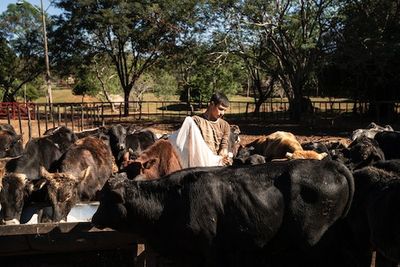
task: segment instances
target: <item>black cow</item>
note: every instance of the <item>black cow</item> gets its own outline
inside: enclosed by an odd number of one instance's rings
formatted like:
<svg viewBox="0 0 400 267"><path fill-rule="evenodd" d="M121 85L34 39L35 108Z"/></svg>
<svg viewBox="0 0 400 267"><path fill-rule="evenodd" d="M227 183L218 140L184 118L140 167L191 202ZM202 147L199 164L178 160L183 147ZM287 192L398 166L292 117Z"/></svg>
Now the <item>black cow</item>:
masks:
<svg viewBox="0 0 400 267"><path fill-rule="evenodd" d="M270 254L288 247L303 247L314 245L335 221L346 214L351 204L354 188L352 175L344 165L333 161L295 160L282 162L272 162L260 165L240 167L210 167L186 169L153 181L135 181L115 178L108 181L102 190L100 204L91 221L98 228L109 227L122 231L132 232L144 237L150 246L162 255L186 261L192 266L257 266L262 264Z"/></svg>
<svg viewBox="0 0 400 267"><path fill-rule="evenodd" d="M123 159L123 157L125 153L126 143L125 145L127 133L126 128L119 124L115 124L117 125L113 125L108 129L107 134L109 137L109 141L112 153L116 163L119 167Z"/></svg>
<svg viewBox="0 0 400 267"><path fill-rule="evenodd" d="M345 162L346 165L352 170L361 168L367 166L371 165L376 162L381 160L385 160L385 156L378 143L373 139L369 138L365 136L361 136L352 142L347 148L342 150Z"/></svg>
<svg viewBox="0 0 400 267"><path fill-rule="evenodd" d="M23 150L23 146L22 142L21 135L17 135L15 132L8 130L0 130L0 158L13 157L15 157L21 155Z"/></svg>
<svg viewBox="0 0 400 267"><path fill-rule="evenodd" d="M153 144L154 144L157 139L157 138L153 132L149 130L140 130L126 136L125 145L125 153L129 151L129 159L135 159L145 150Z"/></svg>
<svg viewBox="0 0 400 267"><path fill-rule="evenodd" d="M400 132L396 131L383 131L378 133L377 133L374 138L378 143L384 154L386 159L400 159Z"/></svg>
<svg viewBox="0 0 400 267"><path fill-rule="evenodd" d="M53 173L47 172L45 168L41 168L41 176L45 179L44 184L47 188L48 196L53 209L52 221L57 222L61 220L66 220L68 214L73 206L79 201L87 201L94 200L97 191L101 189L107 179L111 176L113 167L113 157L110 149L104 142L97 138L89 136L76 141L65 154L62 158L62 160L59 172Z"/></svg>
<svg viewBox="0 0 400 267"><path fill-rule="evenodd" d="M358 138L364 136L373 139L376 134L382 131L393 131L393 129L390 125L386 125L383 127L378 125L373 122L372 122L364 129L358 129L353 131L351 137L352 141L356 140Z"/></svg>
<svg viewBox="0 0 400 267"><path fill-rule="evenodd" d="M382 161L370 166L354 172L355 183L357 188L354 199L354 205L348 219L352 229L353 235L358 234L358 240L365 242L356 244L361 248L372 250L376 248L378 262L374 266L378 267L382 262L386 262L384 266L389 266L391 261L394 267L394 262L400 263L400 216L399 212L400 206L400 172L396 171L400 169L400 161Z"/></svg>
<svg viewBox="0 0 400 267"><path fill-rule="evenodd" d="M15 157L21 155L22 151L23 151L22 136L17 134L14 128L11 124L0 124L0 158L11 157Z"/></svg>
<svg viewBox="0 0 400 267"><path fill-rule="evenodd" d="M400 261L400 217L399 213L400 205L400 160L390 160L388 161L380 161L372 165L354 171L355 191L351 208L347 216L335 222L326 232L318 243L306 251L285 251L273 256L268 267L283 266L297 267L310 266L335 267L339 266L352 267L356 266L367 267L397 266ZM376 262L372 263L374 250L376 250Z"/></svg>
<svg viewBox="0 0 400 267"><path fill-rule="evenodd" d="M233 161L233 165L254 165L261 164L266 162L266 160L264 156L257 154L252 154L253 150L254 152L254 147L250 146L251 147L239 146L236 156L234 156Z"/></svg>

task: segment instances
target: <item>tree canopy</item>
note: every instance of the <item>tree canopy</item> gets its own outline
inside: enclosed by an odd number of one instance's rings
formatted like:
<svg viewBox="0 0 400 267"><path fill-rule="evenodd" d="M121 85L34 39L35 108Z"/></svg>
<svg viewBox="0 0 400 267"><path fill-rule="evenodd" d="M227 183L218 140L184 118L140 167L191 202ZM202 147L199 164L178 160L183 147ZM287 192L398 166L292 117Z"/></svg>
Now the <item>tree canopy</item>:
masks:
<svg viewBox="0 0 400 267"><path fill-rule="evenodd" d="M327 96L344 96L362 101L377 101L399 99L398 87L399 81L400 34L399 1L357 0L280 1L242 0L125 1L121 0L57 0L53 2L64 12L52 19L49 32L52 67L61 75L73 73L77 78L83 73L87 73L80 81L91 80L90 84L107 97L108 92L121 90L124 95L125 116L128 112L130 95L138 96L149 89L163 96L177 92L185 102L202 101L215 91L222 91L230 95L241 91L246 87L250 88L256 104L255 112L259 111L261 104L278 92L288 98L292 119L299 119L303 111L304 98L316 94ZM10 5L7 11L0 15L0 86L3 93L3 100L12 101L20 88L43 72L43 53L38 10L26 2L23 6Z"/></svg>
<svg viewBox="0 0 400 267"><path fill-rule="evenodd" d="M43 42L41 30L40 11L27 2L24 2L21 7L14 4L10 4L5 12L0 15L0 88L3 94L3 101L13 102L19 90L25 85L35 80L44 70Z"/></svg>

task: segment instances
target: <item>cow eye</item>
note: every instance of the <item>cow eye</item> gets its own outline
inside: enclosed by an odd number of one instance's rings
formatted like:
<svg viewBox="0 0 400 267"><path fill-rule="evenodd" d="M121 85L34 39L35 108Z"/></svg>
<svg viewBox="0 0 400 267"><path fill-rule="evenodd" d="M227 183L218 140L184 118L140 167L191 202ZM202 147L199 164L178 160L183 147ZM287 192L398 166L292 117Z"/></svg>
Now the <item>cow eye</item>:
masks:
<svg viewBox="0 0 400 267"><path fill-rule="evenodd" d="M318 198L318 194L315 190L311 188L306 186L302 186L301 188L300 195L304 202L309 203L313 203L317 202Z"/></svg>

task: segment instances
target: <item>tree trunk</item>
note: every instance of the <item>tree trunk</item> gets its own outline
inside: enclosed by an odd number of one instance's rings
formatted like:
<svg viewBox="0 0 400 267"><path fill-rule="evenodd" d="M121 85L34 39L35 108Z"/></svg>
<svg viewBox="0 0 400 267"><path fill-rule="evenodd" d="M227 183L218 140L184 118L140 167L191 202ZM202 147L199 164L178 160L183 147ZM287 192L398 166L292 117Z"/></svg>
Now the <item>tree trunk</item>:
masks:
<svg viewBox="0 0 400 267"><path fill-rule="evenodd" d="M124 95L124 112L123 116L126 117L130 116L129 115L129 99L130 93L133 87L134 87L134 83L132 83L125 86L123 87Z"/></svg>
<svg viewBox="0 0 400 267"><path fill-rule="evenodd" d="M299 85L295 85L293 86L292 87L293 97L289 97L289 113L290 119L296 121L296 122L300 121L303 110L302 105L303 107L303 100L302 89Z"/></svg>
<svg viewBox="0 0 400 267"><path fill-rule="evenodd" d="M6 91L3 96L3 102L16 102L14 94L11 94L7 91Z"/></svg>
<svg viewBox="0 0 400 267"><path fill-rule="evenodd" d="M124 90L124 117L128 117L129 115L129 100L130 90Z"/></svg>
<svg viewBox="0 0 400 267"><path fill-rule="evenodd" d="M302 108L301 97L295 96L293 99L289 100L289 104L290 106L289 111L290 119L296 121L300 121L302 112Z"/></svg>
<svg viewBox="0 0 400 267"><path fill-rule="evenodd" d="M262 86L264 85L261 80L262 79L258 79L253 82L253 90L255 103L255 107L254 112L255 116L259 114L260 113L260 109L262 105L271 95L275 82L275 77L270 77L266 86ZM257 100L257 95L259 96Z"/></svg>

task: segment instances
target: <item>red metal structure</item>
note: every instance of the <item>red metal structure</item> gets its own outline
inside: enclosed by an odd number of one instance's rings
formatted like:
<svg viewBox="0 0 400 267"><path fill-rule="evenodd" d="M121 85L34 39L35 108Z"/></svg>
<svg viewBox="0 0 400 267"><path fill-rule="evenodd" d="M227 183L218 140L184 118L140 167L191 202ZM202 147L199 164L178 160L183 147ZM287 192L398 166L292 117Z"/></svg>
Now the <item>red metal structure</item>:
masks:
<svg viewBox="0 0 400 267"><path fill-rule="evenodd" d="M20 118L27 119L28 117L28 113L29 111L30 118L34 119L35 117L36 104L28 102L29 103L19 102L0 102L0 118L8 118L13 120L16 119Z"/></svg>

